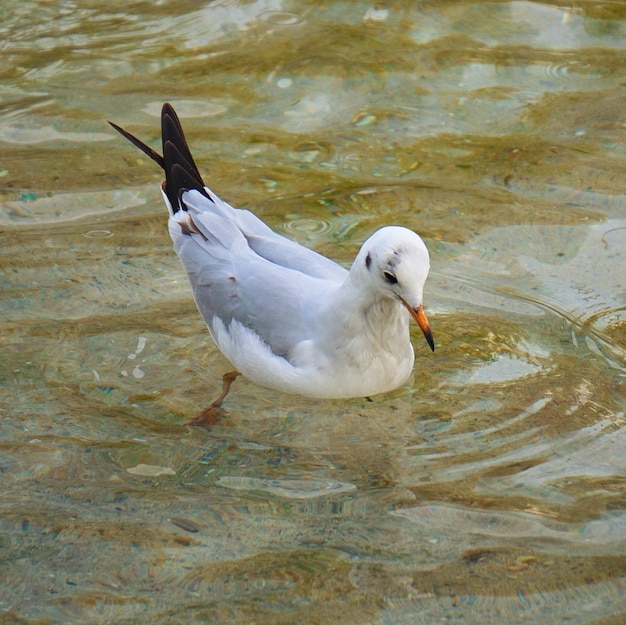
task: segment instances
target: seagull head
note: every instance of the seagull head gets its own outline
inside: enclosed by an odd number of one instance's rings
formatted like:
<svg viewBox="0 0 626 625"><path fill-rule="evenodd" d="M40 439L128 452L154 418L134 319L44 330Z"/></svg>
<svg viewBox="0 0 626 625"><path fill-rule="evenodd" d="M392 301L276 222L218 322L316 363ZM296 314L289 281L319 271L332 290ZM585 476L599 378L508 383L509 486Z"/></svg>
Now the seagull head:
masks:
<svg viewBox="0 0 626 625"><path fill-rule="evenodd" d="M368 285L370 289L380 296L396 300L406 307L412 317L420 327L430 347L434 352L434 342L429 322L423 308L422 302L424 285L429 272L430 264L428 251L423 241L415 232L401 226L387 226L378 230L365 241L352 266L351 273L358 275L358 279Z"/></svg>

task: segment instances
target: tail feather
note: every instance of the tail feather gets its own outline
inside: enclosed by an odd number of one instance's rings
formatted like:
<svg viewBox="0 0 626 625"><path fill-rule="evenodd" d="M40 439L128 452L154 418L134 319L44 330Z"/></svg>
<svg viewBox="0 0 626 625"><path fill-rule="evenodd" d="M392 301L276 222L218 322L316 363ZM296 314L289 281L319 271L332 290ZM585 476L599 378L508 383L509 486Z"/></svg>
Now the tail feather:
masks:
<svg viewBox="0 0 626 625"><path fill-rule="evenodd" d="M171 104L165 103L162 108L161 121L163 156L158 153L133 135L113 122L108 122L112 127L158 164L165 172L165 182L163 186L163 190L174 213L186 209L181 199L182 192L192 189L197 190L210 199L201 176L189 148L179 119Z"/></svg>

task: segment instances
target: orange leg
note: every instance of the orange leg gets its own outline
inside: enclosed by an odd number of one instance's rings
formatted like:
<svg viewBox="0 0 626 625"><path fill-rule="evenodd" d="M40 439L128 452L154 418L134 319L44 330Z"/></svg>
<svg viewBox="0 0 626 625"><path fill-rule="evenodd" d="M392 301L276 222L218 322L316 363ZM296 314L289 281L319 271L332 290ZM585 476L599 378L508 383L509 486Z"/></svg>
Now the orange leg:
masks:
<svg viewBox="0 0 626 625"><path fill-rule="evenodd" d="M210 429L219 419L225 415L225 411L221 406L221 404L228 393L231 385L236 378L241 374L237 371L232 371L223 375L223 383L222 390L218 398L207 407L186 422L186 425L191 425L204 427Z"/></svg>

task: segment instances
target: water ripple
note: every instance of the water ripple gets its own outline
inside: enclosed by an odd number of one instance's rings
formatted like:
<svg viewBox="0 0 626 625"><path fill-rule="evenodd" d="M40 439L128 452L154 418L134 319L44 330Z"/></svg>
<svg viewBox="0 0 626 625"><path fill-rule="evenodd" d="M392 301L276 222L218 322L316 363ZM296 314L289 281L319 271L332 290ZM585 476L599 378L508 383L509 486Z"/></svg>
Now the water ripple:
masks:
<svg viewBox="0 0 626 625"><path fill-rule="evenodd" d="M295 235L300 239L304 234L304 237L310 240L333 231L334 227L333 223L329 220L306 218L297 218L286 222L283 227L288 234Z"/></svg>
<svg viewBox="0 0 626 625"><path fill-rule="evenodd" d="M339 482L331 480L327 481L316 479L266 479L231 476L222 476L218 481L218 485L235 490L257 490L266 492L272 495L294 499L308 499L339 494L356 490L356 486L352 484Z"/></svg>
<svg viewBox="0 0 626 625"><path fill-rule="evenodd" d="M454 536L454 540L464 543L469 546L501 544L504 540L527 546L529 540L538 549L552 553L577 554L626 554L626 513L620 512L605 515L600 519L578 524L559 522L528 513L491 510L471 510L443 504L427 504L411 508L396 510L392 514L417 524L434 532L439 536L446 535ZM471 537L482 537L482 541L474 542Z"/></svg>
<svg viewBox="0 0 626 625"><path fill-rule="evenodd" d="M174 107L178 115L182 118L190 118L211 117L219 115L227 111L227 106L216 102L212 102L205 100L190 100L170 99L169 101ZM160 119L161 114L161 110L163 103L161 99L147 104L143 109L147 114Z"/></svg>
<svg viewBox="0 0 626 625"><path fill-rule="evenodd" d="M275 25L286 26L290 26L302 23L302 17L292 12L271 10L262 12L258 15L258 19Z"/></svg>

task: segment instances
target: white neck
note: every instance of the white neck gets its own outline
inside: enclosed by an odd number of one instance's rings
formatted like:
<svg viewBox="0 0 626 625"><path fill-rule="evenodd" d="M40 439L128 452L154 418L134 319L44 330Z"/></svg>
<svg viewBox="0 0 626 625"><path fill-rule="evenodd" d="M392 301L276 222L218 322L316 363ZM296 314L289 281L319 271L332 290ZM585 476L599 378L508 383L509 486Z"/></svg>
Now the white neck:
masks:
<svg viewBox="0 0 626 625"><path fill-rule="evenodd" d="M379 293L368 288L364 288L361 280L351 272L345 281L329 299L329 303L322 315L324 327L323 331L330 344L345 350L347 358L355 358L362 350L401 353L407 349L409 332L409 314L399 301L383 296Z"/></svg>

